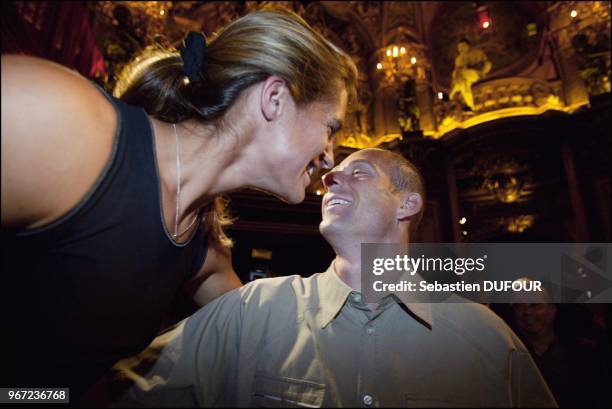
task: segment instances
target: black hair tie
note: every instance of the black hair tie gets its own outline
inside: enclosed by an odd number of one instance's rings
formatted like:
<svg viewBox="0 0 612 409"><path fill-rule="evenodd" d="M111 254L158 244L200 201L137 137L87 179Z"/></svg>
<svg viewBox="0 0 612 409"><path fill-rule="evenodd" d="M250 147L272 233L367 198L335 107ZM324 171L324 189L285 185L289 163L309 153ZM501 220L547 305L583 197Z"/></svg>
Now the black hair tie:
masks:
<svg viewBox="0 0 612 409"><path fill-rule="evenodd" d="M183 63L183 70L189 79L190 82L198 81L201 77L201 71L204 63L207 45L205 36L199 32L189 32L189 33L183 42L183 47L180 51L181 58Z"/></svg>

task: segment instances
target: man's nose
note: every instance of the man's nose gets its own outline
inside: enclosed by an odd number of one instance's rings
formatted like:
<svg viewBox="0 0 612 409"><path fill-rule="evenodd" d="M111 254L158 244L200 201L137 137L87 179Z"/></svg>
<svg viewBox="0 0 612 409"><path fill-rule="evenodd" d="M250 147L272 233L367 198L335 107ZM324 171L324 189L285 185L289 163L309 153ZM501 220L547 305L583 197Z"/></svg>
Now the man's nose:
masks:
<svg viewBox="0 0 612 409"><path fill-rule="evenodd" d="M322 181L323 185L327 191L328 190L332 187L332 186L342 184L344 181L342 172L341 172L337 170L332 170L324 175L323 174Z"/></svg>

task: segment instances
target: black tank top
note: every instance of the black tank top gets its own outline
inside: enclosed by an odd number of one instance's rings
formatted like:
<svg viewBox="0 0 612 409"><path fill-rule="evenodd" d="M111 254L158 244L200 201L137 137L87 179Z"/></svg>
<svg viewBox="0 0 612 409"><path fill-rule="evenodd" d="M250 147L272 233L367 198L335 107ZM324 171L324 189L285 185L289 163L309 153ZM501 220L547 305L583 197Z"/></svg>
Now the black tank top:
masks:
<svg viewBox="0 0 612 409"><path fill-rule="evenodd" d="M162 216L159 176L156 163L152 127L143 109L130 106L105 94L114 106L118 116L118 124L111 157L95 184L77 206L58 220L44 227L28 230L2 232L3 299L7 304L2 312L4 340L9 339L9 348L4 348L2 387L71 387L71 396L75 397L102 375L119 359L137 353L149 344L159 331L162 318L183 283L200 268L206 255L206 237L201 228L184 244L175 243L166 229Z"/></svg>

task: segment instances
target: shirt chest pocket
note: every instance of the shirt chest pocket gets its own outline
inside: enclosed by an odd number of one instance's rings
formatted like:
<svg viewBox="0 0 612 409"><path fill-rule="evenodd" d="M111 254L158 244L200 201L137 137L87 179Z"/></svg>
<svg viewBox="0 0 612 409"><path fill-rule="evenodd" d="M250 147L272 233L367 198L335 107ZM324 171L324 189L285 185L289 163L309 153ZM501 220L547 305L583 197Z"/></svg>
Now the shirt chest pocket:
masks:
<svg viewBox="0 0 612 409"><path fill-rule="evenodd" d="M255 382L251 407L283 408L317 408L321 407L325 393L325 385L308 381L289 378L277 377L271 377L267 375L260 374L255 376Z"/></svg>
<svg viewBox="0 0 612 409"><path fill-rule="evenodd" d="M474 405L467 402L453 401L435 399L423 399L421 398L417 399L409 397L405 400L406 402L405 407L416 408L463 408L478 407Z"/></svg>
<svg viewBox="0 0 612 409"><path fill-rule="evenodd" d="M492 402L485 404L479 399L480 395L475 391L471 396L458 397L453 399L443 399L433 396L429 397L425 396L406 395L405 400L405 407L416 408L475 408L480 407L484 408L509 407L509 404L504 405L499 402Z"/></svg>

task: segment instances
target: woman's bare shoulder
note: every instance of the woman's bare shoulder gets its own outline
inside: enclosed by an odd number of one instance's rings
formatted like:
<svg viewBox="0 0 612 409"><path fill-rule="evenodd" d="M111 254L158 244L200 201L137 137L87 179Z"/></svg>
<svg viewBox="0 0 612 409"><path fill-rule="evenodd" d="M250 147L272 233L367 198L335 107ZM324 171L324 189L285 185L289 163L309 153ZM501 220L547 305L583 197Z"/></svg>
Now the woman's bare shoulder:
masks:
<svg viewBox="0 0 612 409"><path fill-rule="evenodd" d="M112 105L94 85L77 73L52 62L32 57L2 54L2 224L36 228L60 217L78 203L94 183L110 156L117 123L116 113Z"/></svg>

